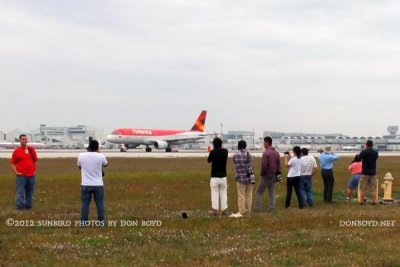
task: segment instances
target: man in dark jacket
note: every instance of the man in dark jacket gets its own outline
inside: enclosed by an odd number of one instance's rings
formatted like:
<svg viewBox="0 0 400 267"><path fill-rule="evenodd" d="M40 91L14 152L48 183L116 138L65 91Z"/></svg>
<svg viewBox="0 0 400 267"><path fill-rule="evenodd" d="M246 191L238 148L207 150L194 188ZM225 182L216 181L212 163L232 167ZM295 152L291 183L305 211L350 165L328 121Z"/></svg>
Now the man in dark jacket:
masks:
<svg viewBox="0 0 400 267"><path fill-rule="evenodd" d="M227 203L227 177L226 167L228 155L227 149L222 148L222 140L219 138L215 138L213 141L213 145L214 149L210 153L208 157L208 162L211 163L211 178L210 182L211 192L211 198L213 213L214 216L219 214L226 215L225 212L228 206Z"/></svg>
<svg viewBox="0 0 400 267"><path fill-rule="evenodd" d="M360 156L362 163L362 174L360 180L360 190L361 194L360 195L361 202L359 203L362 205L364 204L364 200L366 193L366 189L369 188L371 192L371 197L373 205L377 204L377 197L376 186L377 188L376 179L376 162L378 158L378 152L373 148L373 144L372 140L367 140L365 147L365 149L361 151Z"/></svg>

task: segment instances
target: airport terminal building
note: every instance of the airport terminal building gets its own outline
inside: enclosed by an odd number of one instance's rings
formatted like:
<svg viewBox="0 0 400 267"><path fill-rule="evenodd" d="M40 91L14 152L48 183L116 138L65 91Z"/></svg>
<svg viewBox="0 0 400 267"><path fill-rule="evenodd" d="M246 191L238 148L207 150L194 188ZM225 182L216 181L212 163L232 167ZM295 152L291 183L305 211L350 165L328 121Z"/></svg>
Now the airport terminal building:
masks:
<svg viewBox="0 0 400 267"><path fill-rule="evenodd" d="M309 148L311 151L315 151L328 145L331 146L333 151L357 151L361 150L368 139L372 140L376 149L383 151L400 151L400 135L397 133L399 129L398 126L390 126L386 129L388 130L388 135L380 136L351 136L340 133L333 133L323 134L309 133L266 131L263 132L262 137L255 138L254 130L250 131L229 131L223 134L223 138L227 148L236 149L238 141L242 139L246 141L249 149L253 149L257 150L263 148L263 138L266 136L270 136L273 140L273 146L282 151L289 150L296 145Z"/></svg>
<svg viewBox="0 0 400 267"><path fill-rule="evenodd" d="M48 148L54 148L77 149L84 148L87 144L90 136L91 137L98 140L105 140L104 130L88 126L82 125L74 126L70 127L60 126L48 126L45 124L41 124L39 128L32 130L28 132L23 132L19 130L14 130L10 132L6 133L0 132L0 140L8 141L13 142L18 142L19 135L23 133L26 134L31 142L34 142L46 144Z"/></svg>
<svg viewBox="0 0 400 267"><path fill-rule="evenodd" d="M390 126L386 129L388 130L388 135L372 137L374 136L350 136L339 133L324 134L306 133L289 133L269 131L264 131L262 136L271 136L274 141L274 145L280 150L286 150L296 145L309 148L310 150L315 151L319 148L323 148L325 146L330 145L334 151L357 151L361 150L368 139L373 141L376 149L384 151L400 151L400 136L398 133L398 126Z"/></svg>

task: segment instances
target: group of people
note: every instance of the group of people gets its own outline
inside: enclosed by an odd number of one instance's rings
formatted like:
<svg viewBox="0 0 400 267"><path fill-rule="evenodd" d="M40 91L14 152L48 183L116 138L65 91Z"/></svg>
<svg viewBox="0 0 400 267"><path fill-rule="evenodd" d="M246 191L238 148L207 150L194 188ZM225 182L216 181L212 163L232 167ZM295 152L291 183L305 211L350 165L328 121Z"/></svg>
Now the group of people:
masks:
<svg viewBox="0 0 400 267"><path fill-rule="evenodd" d="M316 159L308 153L308 149L295 146L291 152L284 152L284 166L288 168L286 183L287 191L285 203L285 209L290 207L293 188L296 194L299 208L302 209L306 206L313 207L312 182L312 176L316 173L318 166ZM372 205L376 204L376 162L378 158L378 153L373 147L373 142L368 140L363 151L356 155L349 167L351 174L347 192L347 199L351 200L352 192L359 184L361 193L361 205L365 204L365 196L367 188L371 190ZM264 137L264 150L261 161L260 181L256 190L255 212L262 212L263 193L268 187L269 197L269 204L266 211L271 213L275 208L275 183L282 182L281 158L277 150L272 147L272 137ZM228 207L227 200L227 175L226 166L229 152L223 147L221 138L214 138L213 147L208 157L208 161L211 165L211 178L210 182L211 192L212 215L225 215ZM253 158L246 148L246 142L242 139L238 144L238 150L233 157L235 168L235 177L238 196L238 213L232 214L231 217L240 217L252 211L253 187L254 183L252 166ZM334 174L333 170L334 162L339 159L339 155L331 152L331 147L327 146L324 150L319 151L319 159L323 184L323 200L328 203L332 202L334 183Z"/></svg>
<svg viewBox="0 0 400 267"><path fill-rule="evenodd" d="M108 163L104 155L99 153L99 143L95 140L90 140L87 152L80 153L78 158L77 165L81 171L81 199L82 203L81 214L81 221L88 221L89 206L93 196L97 208L98 220L105 221L103 169ZM312 177L316 172L318 166L314 157L308 154L308 149L295 146L291 152L284 152L284 166L288 168L285 208L290 207L293 188L296 194L300 210L306 205L313 207L312 186ZM19 136L20 144L13 152L11 160L11 166L16 176L16 210L27 210L32 209L32 198L34 191L36 176L36 163L38 159L35 149L27 145L29 139L23 134ZM378 153L373 147L373 142L368 140L364 149L354 159L348 168L352 175L348 185L347 198L351 199L352 192L359 183L361 192L360 204L363 205L367 188L371 189L372 204L376 204L376 162L378 158ZM209 152L208 161L211 165L211 177L210 181L211 193L211 203L213 215L225 215L228 207L227 196L227 172L226 168L228 156L228 150L223 148L221 139L216 137L213 141L213 150ZM255 211L262 212L262 199L264 191L268 188L269 196L268 212L275 210L275 183L282 182L281 158L279 153L272 145L272 137L264 137L264 150L261 161L260 181L256 190ZM238 144L238 150L233 157L235 168L235 177L238 196L238 212L234 216L239 217L252 211L253 189L254 184L253 157L246 148L246 142L242 139ZM338 155L331 152L329 145L324 151L320 151L319 159L324 187L323 196L325 202L332 202L334 179L333 167L334 161L339 159Z"/></svg>
<svg viewBox="0 0 400 267"><path fill-rule="evenodd" d="M81 221L83 224L88 221L89 207L92 197L93 197L97 210L98 219L101 223L105 221L104 199L103 168L107 166L108 162L103 154L99 153L99 144L97 140L90 140L87 152L81 153L78 158L77 165L81 172L81 199L82 203L81 214ZM16 176L16 210L20 211L32 209L32 201L34 192L36 177L36 163L38 159L35 149L28 145L28 137L23 134L19 136L20 146L14 150L11 159L11 167Z"/></svg>

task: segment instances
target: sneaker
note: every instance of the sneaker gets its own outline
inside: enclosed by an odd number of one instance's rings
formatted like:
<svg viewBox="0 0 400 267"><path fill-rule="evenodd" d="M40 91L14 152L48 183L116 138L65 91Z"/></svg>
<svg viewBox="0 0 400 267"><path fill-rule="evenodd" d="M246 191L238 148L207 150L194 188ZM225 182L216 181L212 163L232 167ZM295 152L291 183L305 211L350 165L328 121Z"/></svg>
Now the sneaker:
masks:
<svg viewBox="0 0 400 267"><path fill-rule="evenodd" d="M232 214L228 217L235 218L240 218L244 216L239 212L235 214Z"/></svg>
<svg viewBox="0 0 400 267"><path fill-rule="evenodd" d="M346 197L346 198L349 202L351 199L350 197Z"/></svg>

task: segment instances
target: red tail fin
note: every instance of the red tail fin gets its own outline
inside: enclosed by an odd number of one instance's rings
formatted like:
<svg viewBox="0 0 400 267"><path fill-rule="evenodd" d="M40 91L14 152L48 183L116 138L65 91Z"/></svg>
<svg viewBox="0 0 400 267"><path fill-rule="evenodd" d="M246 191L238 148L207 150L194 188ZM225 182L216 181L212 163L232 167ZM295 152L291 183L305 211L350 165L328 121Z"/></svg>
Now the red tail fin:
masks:
<svg viewBox="0 0 400 267"><path fill-rule="evenodd" d="M198 117L191 129L191 131L205 132L204 131L204 130L206 118L207 111L205 110L203 110Z"/></svg>

